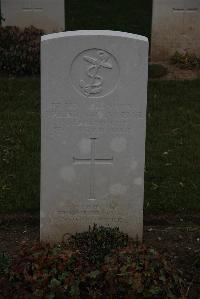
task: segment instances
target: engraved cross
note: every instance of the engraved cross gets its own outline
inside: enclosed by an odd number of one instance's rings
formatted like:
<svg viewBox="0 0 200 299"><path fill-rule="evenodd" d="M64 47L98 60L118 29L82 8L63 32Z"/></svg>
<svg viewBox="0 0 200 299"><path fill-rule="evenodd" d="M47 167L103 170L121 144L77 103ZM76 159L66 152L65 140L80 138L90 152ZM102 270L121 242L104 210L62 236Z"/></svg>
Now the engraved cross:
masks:
<svg viewBox="0 0 200 299"><path fill-rule="evenodd" d="M90 185L89 200L95 200L95 165L112 165L113 163L113 157L107 158L96 158L96 148L95 150L96 143L96 139L98 138L90 138L91 142L90 158L79 158L73 157L73 160L74 164L85 164L90 166Z"/></svg>

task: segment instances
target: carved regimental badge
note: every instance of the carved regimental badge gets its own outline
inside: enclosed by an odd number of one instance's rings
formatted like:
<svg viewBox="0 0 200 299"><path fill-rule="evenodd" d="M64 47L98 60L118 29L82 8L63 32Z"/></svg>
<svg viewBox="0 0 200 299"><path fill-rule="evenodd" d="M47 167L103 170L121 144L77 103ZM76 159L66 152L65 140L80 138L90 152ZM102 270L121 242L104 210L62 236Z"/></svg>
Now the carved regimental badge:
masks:
<svg viewBox="0 0 200 299"><path fill-rule="evenodd" d="M78 92L87 97L95 98L102 97L112 92L115 88L117 84L119 76L119 67L117 61L112 54L104 50L98 49L89 49L76 56L72 63L71 70L71 77L72 83L74 87Z"/></svg>

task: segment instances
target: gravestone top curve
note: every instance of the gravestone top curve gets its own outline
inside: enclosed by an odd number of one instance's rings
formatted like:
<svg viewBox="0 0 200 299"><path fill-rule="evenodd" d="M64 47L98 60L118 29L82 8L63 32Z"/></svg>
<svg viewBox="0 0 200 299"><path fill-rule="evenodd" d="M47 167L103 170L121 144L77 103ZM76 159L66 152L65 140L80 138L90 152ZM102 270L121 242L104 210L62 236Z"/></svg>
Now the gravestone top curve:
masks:
<svg viewBox="0 0 200 299"><path fill-rule="evenodd" d="M87 36L112 36L125 38L129 38L136 39L142 41L148 42L148 38L145 37L140 35L124 32L119 31L103 30L78 30L76 31L70 31L55 33L48 34L41 37L41 40L44 41L51 39L62 38L66 37Z"/></svg>

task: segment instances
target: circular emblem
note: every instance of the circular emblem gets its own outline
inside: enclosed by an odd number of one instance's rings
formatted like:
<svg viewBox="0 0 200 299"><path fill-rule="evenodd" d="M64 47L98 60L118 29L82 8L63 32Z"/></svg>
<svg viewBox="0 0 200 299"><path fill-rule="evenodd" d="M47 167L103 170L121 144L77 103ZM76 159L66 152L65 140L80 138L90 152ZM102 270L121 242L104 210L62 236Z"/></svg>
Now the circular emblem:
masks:
<svg viewBox="0 0 200 299"><path fill-rule="evenodd" d="M75 90L81 94L86 97L93 98L99 98L109 94L114 90L117 84L119 76L119 67L116 59L113 55L106 51L101 49L89 49L82 52L75 57L72 63L71 68L70 74L72 83Z"/></svg>

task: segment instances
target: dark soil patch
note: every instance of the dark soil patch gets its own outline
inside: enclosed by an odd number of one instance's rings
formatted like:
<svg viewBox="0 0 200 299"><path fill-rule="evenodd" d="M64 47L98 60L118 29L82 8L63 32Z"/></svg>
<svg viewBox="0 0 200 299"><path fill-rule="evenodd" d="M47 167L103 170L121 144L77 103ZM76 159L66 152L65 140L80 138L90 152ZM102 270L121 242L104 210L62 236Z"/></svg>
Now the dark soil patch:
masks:
<svg viewBox="0 0 200 299"><path fill-rule="evenodd" d="M156 65L160 67L156 67L157 69L155 70L155 66L152 68L150 65L149 70L151 71L149 75L150 75L149 79L154 80L154 79L159 80L190 80L199 79L200 77L200 69L192 68L194 69L187 69L181 68L176 65L172 64L169 62L157 62ZM161 66L163 67L163 72L160 71ZM164 69L166 69L165 74L164 73ZM159 73L163 74L159 76Z"/></svg>
<svg viewBox="0 0 200 299"><path fill-rule="evenodd" d="M166 226L158 227L160 226L145 227L144 236L144 242L148 245L155 247L158 251L168 257L176 267L179 270L183 273L183 278L187 283L188 287L187 298L200 299L200 226L188 226L182 225L184 226L172 226L168 227Z"/></svg>
<svg viewBox="0 0 200 299"><path fill-rule="evenodd" d="M187 298L198 299L200 298L200 214L190 216L186 215L181 217L180 216L166 215L159 216L151 215L145 216L144 237L144 241L146 245L155 247L159 252L163 254L175 264L176 268L183 273L183 277L186 282L188 287ZM23 215L2 216L0 222L0 237L1 251L5 251L10 254L18 254L20 247L23 243L30 243L30 247L36 240L39 240L39 216L30 216L25 214Z"/></svg>

